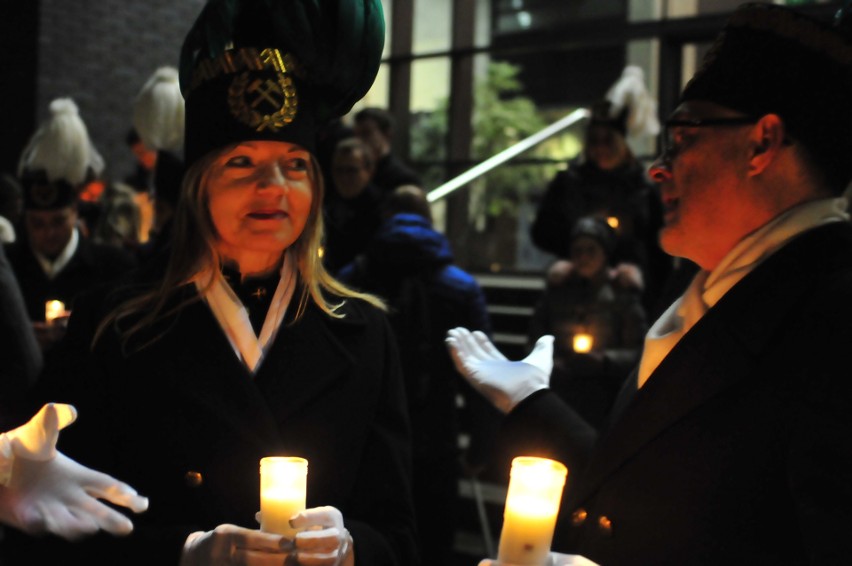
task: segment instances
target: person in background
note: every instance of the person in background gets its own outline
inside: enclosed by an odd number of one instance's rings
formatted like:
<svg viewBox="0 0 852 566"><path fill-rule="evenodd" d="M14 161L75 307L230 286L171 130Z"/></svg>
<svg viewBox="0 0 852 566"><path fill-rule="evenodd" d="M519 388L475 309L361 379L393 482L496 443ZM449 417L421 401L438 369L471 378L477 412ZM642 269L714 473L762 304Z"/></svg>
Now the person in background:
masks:
<svg viewBox="0 0 852 566"><path fill-rule="evenodd" d="M424 193L419 187L403 185L389 194L383 208L385 222L367 249L339 272L341 280L361 290L379 295L388 301L390 321L399 345L413 435L414 502L420 538L419 551L422 564L451 564L459 507L458 483L463 471L458 438L462 429L457 397L463 395L471 426L471 448L465 454L465 472L479 471L489 462L493 433L499 414L487 405L458 376L443 344L448 329L463 325L490 333L490 323L483 292L474 278L454 264L448 239L432 226L431 211Z"/></svg>
<svg viewBox="0 0 852 566"><path fill-rule="evenodd" d="M18 180L12 175L4 173L0 175L0 244L9 244L14 242L17 236L17 230L20 224L23 207L23 190Z"/></svg>
<svg viewBox="0 0 852 566"><path fill-rule="evenodd" d="M43 367L43 356L24 304L24 300L13 270L6 257L3 246L0 246L0 342L3 346L3 359L0 367L0 430L7 430L16 423L16 415L22 408L30 389L35 383Z"/></svg>
<svg viewBox="0 0 852 566"><path fill-rule="evenodd" d="M383 196L380 190L371 181L374 171L374 162L370 150L359 138L351 137L340 141L334 151L331 168L333 190L329 192L325 205L326 244L324 250L323 261L329 272L334 273L351 261L366 248L369 242L378 230L381 223L381 207Z"/></svg>
<svg viewBox="0 0 852 566"><path fill-rule="evenodd" d="M123 184L131 188L134 192L134 198L139 211L140 217L138 239L142 242L147 241L148 235L153 219L153 203L152 199L153 179L157 156L156 150L145 143L135 126L128 131L124 141L134 155L134 171L123 179Z"/></svg>
<svg viewBox="0 0 852 566"><path fill-rule="evenodd" d="M135 256L140 245L141 213L134 190L124 183L113 182L107 184L99 199L98 203L101 208L97 223L91 235L92 241L122 249Z"/></svg>
<svg viewBox="0 0 852 566"><path fill-rule="evenodd" d="M618 396L607 428L598 434L549 389L544 355L524 362L506 362L486 339L460 329L449 338L460 370L508 413L507 426L526 438L531 452L564 461L571 471L561 510L556 550L580 555L604 565L845 564L852 555L852 474L852 381L845 370L852 331L852 232L844 192L852 178L852 38L843 11L837 28L776 4L753 3L740 6L710 48L665 125L666 148L649 169L660 188L666 212L660 242L668 254L693 260L700 268L687 289L649 328L638 367Z"/></svg>
<svg viewBox="0 0 852 566"><path fill-rule="evenodd" d="M366 107L355 113L353 130L355 135L363 141L372 150L375 164L375 170L372 181L386 195L399 186L406 185L423 186L419 176L393 153L392 146L394 127L394 120L389 111L374 107Z"/></svg>
<svg viewBox="0 0 852 566"><path fill-rule="evenodd" d="M50 116L34 134L21 156L18 174L24 189L24 234L6 249L8 259L15 273L24 298L25 305L43 350L48 351L64 335L64 325L45 323L45 303L50 300L61 300L68 311L72 310L77 296L87 289L125 274L137 264L130 253L112 246L96 243L81 235L78 225L78 191L83 184L102 173L103 162L90 140L84 123L73 100L61 97L50 104Z"/></svg>
<svg viewBox="0 0 852 566"><path fill-rule="evenodd" d="M8 564L78 560L90 565L182 565L325 564L395 566L417 564L414 518L410 494L410 437L398 354L380 300L345 287L325 272L318 255L322 239L322 180L312 150L318 125L347 112L368 90L378 70L384 39L384 21L379 0L291 0L272 2L209 0L190 29L181 50L180 81L186 103L184 158L188 166L174 218L173 247L162 277L91 293L72 315L60 357L46 367L42 387L35 398L72 402L82 413L77 425L62 438L61 450L83 464L124 479L151 498L150 510L137 519L133 534L120 539L96 537L76 545L16 546ZM301 456L309 461L307 508L289 517L296 536L261 531L256 518L260 495L259 461L265 456Z"/></svg>
<svg viewBox="0 0 852 566"><path fill-rule="evenodd" d="M156 151L152 188L153 200L153 216L148 240L140 250L140 260L145 263L167 252L171 235L172 218L176 207L185 167L182 159L185 119L185 103L180 90L178 69L164 65L155 70L142 87L134 100L133 113L134 126L145 146Z"/></svg>
<svg viewBox="0 0 852 566"><path fill-rule="evenodd" d="M650 181L643 165L635 156L627 142L629 138L637 139L659 134L656 104L647 91L642 70L635 66L628 66L602 99L592 105L582 154L552 179L537 209L530 233L533 243L542 250L557 256L558 260L549 267L548 278L557 282L571 270L569 242L564 233L583 216L596 216L605 220L615 229L617 237L611 260L616 264L626 263L637 267L643 279L643 305L647 308L655 303L670 270L671 259L661 250L657 240L657 233L662 223L662 207L659 192Z"/></svg>
<svg viewBox="0 0 852 566"><path fill-rule="evenodd" d="M602 426L625 379L638 360L647 326L645 313L640 300L641 287L634 270L613 267L609 260L614 249L616 234L606 221L595 217L581 217L568 235L570 253L569 258L573 266L570 274L558 283L549 283L534 311L528 333L531 349L538 337L547 334L554 335L554 364L549 387L567 402L589 423L596 428Z"/></svg>

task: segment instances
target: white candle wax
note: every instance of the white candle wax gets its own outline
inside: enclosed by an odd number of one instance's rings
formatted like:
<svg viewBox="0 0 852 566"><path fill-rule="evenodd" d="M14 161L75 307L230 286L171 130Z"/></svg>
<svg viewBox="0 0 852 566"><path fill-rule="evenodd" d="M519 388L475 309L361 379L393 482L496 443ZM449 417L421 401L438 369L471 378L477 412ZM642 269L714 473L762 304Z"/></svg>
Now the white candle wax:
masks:
<svg viewBox="0 0 852 566"><path fill-rule="evenodd" d="M513 460L498 553L498 561L520 566L542 566L547 562L567 471L564 465L556 461L540 458L520 457Z"/></svg>
<svg viewBox="0 0 852 566"><path fill-rule="evenodd" d="M45 321L48 323L52 323L56 319L64 315L65 313L65 307L64 303L58 300L48 300L45 305Z"/></svg>
<svg viewBox="0 0 852 566"><path fill-rule="evenodd" d="M298 530L291 527L289 522L291 518L306 507L306 496L307 460L301 458L287 457L270 457L261 459L261 531L279 534L294 538Z"/></svg>

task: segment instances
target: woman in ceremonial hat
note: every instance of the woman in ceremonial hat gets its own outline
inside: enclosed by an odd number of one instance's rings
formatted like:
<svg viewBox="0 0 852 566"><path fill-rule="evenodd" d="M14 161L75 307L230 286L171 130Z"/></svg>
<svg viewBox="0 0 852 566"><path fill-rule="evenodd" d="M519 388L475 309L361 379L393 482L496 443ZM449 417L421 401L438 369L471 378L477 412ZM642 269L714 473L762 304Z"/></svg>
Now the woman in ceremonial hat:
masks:
<svg viewBox="0 0 852 566"><path fill-rule="evenodd" d="M171 253L165 272L153 283L89 298L70 321L65 361L47 377L52 398L73 400L83 416L63 441L63 450L84 462L125 479L151 498L150 508L128 538L96 541L64 551L82 551L86 564L282 564L407 565L416 563L411 499L408 424L397 354L379 299L351 291L326 273L320 261L323 185L313 150L318 129L329 120L346 113L373 83L383 46L384 26L380 0L209 1L188 34L181 55L180 81L186 104L184 156L187 168L175 214ZM259 531L255 515L259 508L259 459L277 454L308 459L307 509L290 520L300 532L292 538Z"/></svg>

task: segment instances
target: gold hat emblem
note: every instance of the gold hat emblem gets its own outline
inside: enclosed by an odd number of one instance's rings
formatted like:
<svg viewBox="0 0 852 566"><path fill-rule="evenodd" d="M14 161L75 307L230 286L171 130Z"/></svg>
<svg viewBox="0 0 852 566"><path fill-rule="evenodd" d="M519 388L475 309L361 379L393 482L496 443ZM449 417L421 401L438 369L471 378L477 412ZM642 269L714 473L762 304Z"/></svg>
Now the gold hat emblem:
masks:
<svg viewBox="0 0 852 566"><path fill-rule="evenodd" d="M258 64L240 73L233 79L228 92L228 102L231 113L238 121L260 132L267 129L276 132L294 120L298 109L298 97L294 83L284 59L277 49L265 49L259 55Z"/></svg>

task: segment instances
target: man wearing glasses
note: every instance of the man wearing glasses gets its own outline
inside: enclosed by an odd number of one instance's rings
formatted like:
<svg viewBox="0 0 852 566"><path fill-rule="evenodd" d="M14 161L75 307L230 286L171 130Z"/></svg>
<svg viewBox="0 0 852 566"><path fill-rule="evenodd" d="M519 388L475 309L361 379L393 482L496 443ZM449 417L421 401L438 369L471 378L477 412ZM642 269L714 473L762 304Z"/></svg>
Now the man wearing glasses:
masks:
<svg viewBox="0 0 852 566"><path fill-rule="evenodd" d="M552 457L569 465L569 475L554 549L584 556L603 565L848 564L852 558L852 390L847 350L852 342L852 230L842 194L852 178L852 44L847 33L774 5L746 5L737 10L690 82L666 126L664 151L649 170L659 186L666 211L659 242L669 254L694 261L700 269L685 292L653 325L647 334L639 369L626 381L610 417L610 425L598 435L584 425L575 412L549 391L548 340L543 337L539 350L521 362L507 362L483 336L455 328L447 338L460 372L509 415L507 433L525 438L528 454ZM569 563L566 556L553 554L553 564Z"/></svg>

